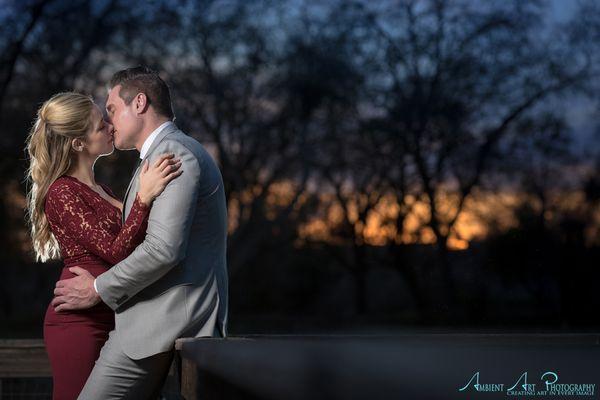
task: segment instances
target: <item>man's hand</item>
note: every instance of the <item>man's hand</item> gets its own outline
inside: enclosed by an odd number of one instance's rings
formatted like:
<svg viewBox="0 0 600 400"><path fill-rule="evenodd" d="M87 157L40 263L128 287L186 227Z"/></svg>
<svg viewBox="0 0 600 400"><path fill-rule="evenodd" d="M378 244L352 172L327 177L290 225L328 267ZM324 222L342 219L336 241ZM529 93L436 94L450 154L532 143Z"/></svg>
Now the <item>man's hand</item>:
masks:
<svg viewBox="0 0 600 400"><path fill-rule="evenodd" d="M101 299L94 289L93 284L95 278L85 269L78 267L73 267L68 270L77 275L76 277L58 281L54 293L55 297L51 303L56 312L72 310L85 309L89 308L99 303Z"/></svg>

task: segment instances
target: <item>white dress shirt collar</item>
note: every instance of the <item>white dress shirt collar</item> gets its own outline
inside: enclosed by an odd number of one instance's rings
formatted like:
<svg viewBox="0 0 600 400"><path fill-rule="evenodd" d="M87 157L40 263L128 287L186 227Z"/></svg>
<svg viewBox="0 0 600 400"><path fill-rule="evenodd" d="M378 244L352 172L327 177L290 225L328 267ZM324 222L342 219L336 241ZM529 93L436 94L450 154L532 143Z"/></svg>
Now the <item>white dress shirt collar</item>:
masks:
<svg viewBox="0 0 600 400"><path fill-rule="evenodd" d="M162 130L165 129L173 123L172 121L166 121L157 128L147 137L142 146L140 150L140 159L144 159L145 156L152 144L155 139Z"/></svg>

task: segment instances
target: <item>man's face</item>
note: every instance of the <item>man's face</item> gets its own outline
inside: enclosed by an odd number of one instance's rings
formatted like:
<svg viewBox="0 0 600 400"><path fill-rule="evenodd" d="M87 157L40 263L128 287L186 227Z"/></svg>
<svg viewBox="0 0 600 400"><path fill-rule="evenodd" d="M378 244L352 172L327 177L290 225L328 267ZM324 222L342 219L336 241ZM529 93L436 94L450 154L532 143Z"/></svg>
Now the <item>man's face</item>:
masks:
<svg viewBox="0 0 600 400"><path fill-rule="evenodd" d="M110 89L106 103L107 116L108 120L114 127L114 144L117 149L126 150L135 148L137 138L141 131L142 127L142 121L135 108L135 102L133 100L128 106L119 95L121 84Z"/></svg>

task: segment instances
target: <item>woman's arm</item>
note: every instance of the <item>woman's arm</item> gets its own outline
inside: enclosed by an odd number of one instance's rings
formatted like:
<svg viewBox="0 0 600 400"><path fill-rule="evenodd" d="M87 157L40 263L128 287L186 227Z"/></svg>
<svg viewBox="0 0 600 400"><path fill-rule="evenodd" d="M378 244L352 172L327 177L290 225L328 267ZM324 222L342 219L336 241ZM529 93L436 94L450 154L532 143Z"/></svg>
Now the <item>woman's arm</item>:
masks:
<svg viewBox="0 0 600 400"><path fill-rule="evenodd" d="M143 239L146 231L150 206L143 203L137 195L127 219L118 234L113 234L108 228L104 222L97 217L94 209L85 202L83 198L70 187L62 185L53 189L48 193L47 210L48 219L57 225L70 237L89 251L111 264L115 264L127 257Z"/></svg>

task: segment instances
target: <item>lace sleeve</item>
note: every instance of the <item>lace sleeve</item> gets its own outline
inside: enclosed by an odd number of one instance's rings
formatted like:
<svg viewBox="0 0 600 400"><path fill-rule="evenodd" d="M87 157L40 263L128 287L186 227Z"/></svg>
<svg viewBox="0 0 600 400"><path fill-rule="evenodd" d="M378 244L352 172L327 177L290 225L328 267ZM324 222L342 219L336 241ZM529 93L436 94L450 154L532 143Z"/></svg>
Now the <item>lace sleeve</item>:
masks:
<svg viewBox="0 0 600 400"><path fill-rule="evenodd" d="M48 212L52 214L47 216L58 222L64 230L66 234L70 236L89 251L114 265L128 256L143 239L147 226L150 207L143 204L137 195L131 210L125 223L117 235L106 229L96 215L93 208L89 205L76 193L70 188L62 187L49 191L47 200Z"/></svg>

